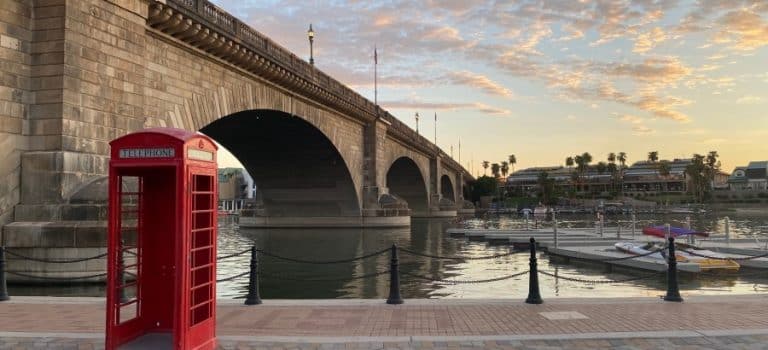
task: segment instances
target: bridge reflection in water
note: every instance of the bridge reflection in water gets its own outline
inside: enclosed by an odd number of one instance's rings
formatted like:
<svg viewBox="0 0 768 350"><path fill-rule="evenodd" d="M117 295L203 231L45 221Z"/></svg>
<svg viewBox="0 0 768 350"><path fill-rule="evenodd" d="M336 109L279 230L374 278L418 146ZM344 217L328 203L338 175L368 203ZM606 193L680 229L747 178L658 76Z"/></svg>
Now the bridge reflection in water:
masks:
<svg viewBox="0 0 768 350"><path fill-rule="evenodd" d="M461 238L452 238L444 232L451 222L446 219L414 219L411 228L371 229L337 229L329 228L307 229L246 229L238 227L233 216L220 216L219 257L241 251L252 245L275 255L315 261L339 260L358 256L388 248L394 243L400 247L423 254L443 256L486 256L507 253L507 246L487 246L481 242L468 242ZM385 299L389 291L389 274L362 279L353 278L388 270L390 259L389 252L367 259L337 264L300 264L263 256L259 260L261 291L262 299L373 298ZM528 276L524 275L506 280L487 283L446 285L413 278L411 274L458 281L490 279L528 270L528 256L525 252L488 260L437 260L400 253L402 295L405 300L419 298L476 298L525 300L528 288ZM545 299L556 297L622 297L663 295L666 288L665 276L624 283L588 284L567 281L540 275L541 295ZM681 276L680 285L682 295L745 294L768 292L768 276L761 276L748 272L735 275L713 276ZM574 261L566 264L541 253L538 260L540 269L564 277L577 277L587 280L620 280L644 273L636 271L606 271L603 265ZM104 296L104 287L99 285L46 286L40 285L10 285L9 295ZM249 267L249 253L219 261L218 276L224 278L246 272ZM247 276L218 284L218 298L245 298L248 283ZM312 279L336 280L317 282Z"/></svg>

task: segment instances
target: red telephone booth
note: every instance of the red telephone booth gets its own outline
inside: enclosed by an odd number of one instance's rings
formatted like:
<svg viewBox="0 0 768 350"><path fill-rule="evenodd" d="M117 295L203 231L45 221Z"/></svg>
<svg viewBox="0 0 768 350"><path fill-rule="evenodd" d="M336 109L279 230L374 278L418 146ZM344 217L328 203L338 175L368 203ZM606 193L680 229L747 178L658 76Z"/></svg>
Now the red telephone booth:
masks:
<svg viewBox="0 0 768 350"><path fill-rule="evenodd" d="M106 321L106 349L128 348L215 349L217 205L217 179L216 146L208 137L183 130L168 128L154 128L126 135L111 142L111 155L109 175L108 267Z"/></svg>

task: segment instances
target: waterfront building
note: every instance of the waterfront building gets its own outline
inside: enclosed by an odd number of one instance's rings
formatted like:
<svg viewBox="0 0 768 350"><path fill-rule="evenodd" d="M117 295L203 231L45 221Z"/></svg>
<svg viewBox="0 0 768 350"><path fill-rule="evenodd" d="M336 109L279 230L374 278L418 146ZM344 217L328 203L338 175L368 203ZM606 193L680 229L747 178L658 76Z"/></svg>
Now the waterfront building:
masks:
<svg viewBox="0 0 768 350"><path fill-rule="evenodd" d="M688 188L688 181L685 172L686 167L691 164L691 159L675 159L667 162L669 171L667 175L661 175L659 169L660 162L640 161L636 162L626 169L623 176L624 192L630 195L642 193L685 193Z"/></svg>
<svg viewBox="0 0 768 350"><path fill-rule="evenodd" d="M218 168L218 189L219 209L228 212L237 212L243 208L246 199L254 198L255 187L252 179L245 169L239 168Z"/></svg>
<svg viewBox="0 0 768 350"><path fill-rule="evenodd" d="M736 167L727 181L728 188L733 191L753 190L760 191L768 190L768 161L752 161L746 166L742 166Z"/></svg>

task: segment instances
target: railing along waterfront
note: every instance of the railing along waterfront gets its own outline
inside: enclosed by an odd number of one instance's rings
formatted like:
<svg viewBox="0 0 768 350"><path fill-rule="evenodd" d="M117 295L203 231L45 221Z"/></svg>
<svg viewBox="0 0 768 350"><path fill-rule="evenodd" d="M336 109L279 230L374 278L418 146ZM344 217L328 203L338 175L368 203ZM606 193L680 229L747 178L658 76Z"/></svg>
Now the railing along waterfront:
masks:
<svg viewBox="0 0 768 350"><path fill-rule="evenodd" d="M411 278L442 284L468 284L491 283L529 275L529 292L525 303L538 304L543 302L539 290L539 275L585 284L621 283L661 277L666 274L667 288L664 300L677 302L681 301L678 282L674 238L670 236L662 250L666 252L667 269L660 271L619 279L587 279L575 276L565 276L555 271L539 270L537 259L537 243L532 236L529 241L530 256L529 269L509 274L489 278L473 280L460 280L400 271L399 254L405 254L417 258L440 260L482 260L502 258L525 252L512 250L505 253L482 256L446 256L423 253L393 245L388 248L349 258L330 260L316 260L285 256L259 249L255 246L233 253L217 257L218 261L237 257L251 252L249 268L245 271L225 278L217 279L217 282L231 281L248 276L249 280L247 294L245 300L246 305L262 304L259 291L259 278L263 275L274 279L313 282L348 281L373 278L390 274L390 291L386 303L391 304L400 304L404 302L400 289L401 275ZM291 263L322 265L349 263L378 257L390 252L390 265L371 273L350 277L326 278L306 277L298 278L277 273L259 271L258 263L259 255L265 256ZM38 276L16 271L6 271L5 266L6 253L18 259L46 263L61 264L74 263L103 258L107 254L101 254L89 257L73 259L48 259L32 257L7 250L0 246L0 301L9 299L6 286L5 273L33 279L45 280L74 281L105 276L106 273L66 278L62 277ZM638 259L659 251L617 258L597 259L585 259L597 261ZM725 260L744 260L768 257L768 253L740 258L721 258ZM692 251L682 250L690 254L697 255ZM762 271L755 274L766 274Z"/></svg>

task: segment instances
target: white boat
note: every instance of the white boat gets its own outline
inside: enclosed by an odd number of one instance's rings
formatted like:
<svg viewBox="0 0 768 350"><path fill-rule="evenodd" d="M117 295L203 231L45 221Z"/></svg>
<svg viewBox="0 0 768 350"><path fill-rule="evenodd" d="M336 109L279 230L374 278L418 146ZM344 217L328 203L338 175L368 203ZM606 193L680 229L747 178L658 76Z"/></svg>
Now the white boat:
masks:
<svg viewBox="0 0 768 350"><path fill-rule="evenodd" d="M534 216L546 216L549 211L549 208L543 205L539 205L535 207L533 212Z"/></svg>
<svg viewBox="0 0 768 350"><path fill-rule="evenodd" d="M738 263L732 260L722 260L728 258L721 254L707 250L696 249L694 246L682 245L675 245L693 253L693 255L679 249L675 251L675 255L677 262L698 264L701 272L734 272L739 270L740 266ZM623 252L636 255L645 255L649 258L666 260L667 255L662 253L664 248L659 242L651 242L643 244L632 242L616 242L615 248Z"/></svg>

